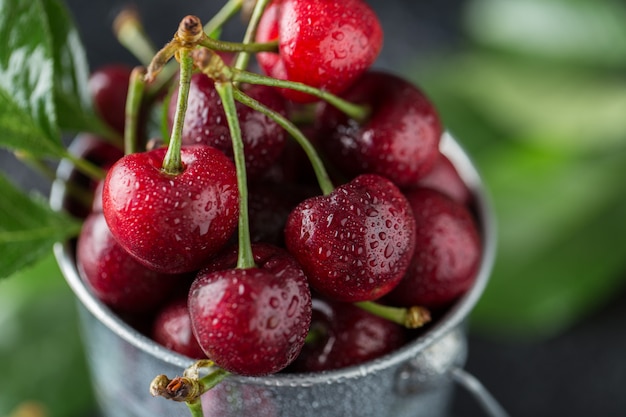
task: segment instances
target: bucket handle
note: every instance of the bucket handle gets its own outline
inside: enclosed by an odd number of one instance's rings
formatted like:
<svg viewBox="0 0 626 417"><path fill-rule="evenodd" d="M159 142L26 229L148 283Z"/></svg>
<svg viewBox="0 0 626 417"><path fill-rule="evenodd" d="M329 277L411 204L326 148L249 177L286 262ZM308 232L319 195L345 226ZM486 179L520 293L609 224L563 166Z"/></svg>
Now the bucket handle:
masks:
<svg viewBox="0 0 626 417"><path fill-rule="evenodd" d="M470 393L479 404L488 416L493 417L509 417L509 415L493 396L477 378L460 367L455 367L451 369L452 379Z"/></svg>

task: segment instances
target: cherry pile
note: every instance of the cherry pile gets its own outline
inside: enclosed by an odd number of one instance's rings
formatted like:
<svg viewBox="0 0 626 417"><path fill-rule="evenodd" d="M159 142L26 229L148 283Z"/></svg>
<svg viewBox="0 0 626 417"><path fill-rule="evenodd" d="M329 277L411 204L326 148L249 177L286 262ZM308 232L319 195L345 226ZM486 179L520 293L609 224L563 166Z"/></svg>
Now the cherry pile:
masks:
<svg viewBox="0 0 626 417"><path fill-rule="evenodd" d="M163 346L194 359L208 358L226 372L244 375L264 375L279 372L315 372L358 364L394 351L423 330L414 327L425 328L469 289L476 277L482 250L470 193L453 166L440 151L442 125L435 107L416 85L397 75L372 68L384 42L382 29L375 13L363 0L274 0L250 18L252 33L242 44L209 38L196 17L186 16L172 42L160 51L149 67L127 68L116 64L95 70L91 83L93 100L103 120L124 137L126 147L113 152L104 140L92 140L85 154L106 170L106 179L88 183L95 200L87 211L76 251L78 271L96 297ZM169 137L148 137L146 115L156 111ZM167 65L179 61L179 70L154 94L146 94ZM133 108L130 96L143 91Z"/></svg>

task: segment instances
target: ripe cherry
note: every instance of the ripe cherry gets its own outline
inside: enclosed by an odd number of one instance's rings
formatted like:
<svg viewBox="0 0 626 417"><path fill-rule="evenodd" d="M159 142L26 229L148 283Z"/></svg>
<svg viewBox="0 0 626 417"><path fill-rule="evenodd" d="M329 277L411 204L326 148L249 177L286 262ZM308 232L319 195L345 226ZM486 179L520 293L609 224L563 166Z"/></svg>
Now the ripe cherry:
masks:
<svg viewBox="0 0 626 417"><path fill-rule="evenodd" d="M116 130L119 134L124 134L125 118L125 107L129 86L129 81L132 70L132 67L122 64L110 64L97 69L90 75L88 82L88 88L92 97L96 111L108 125Z"/></svg>
<svg viewBox="0 0 626 417"><path fill-rule="evenodd" d="M187 296L179 298L176 298L163 307L156 315L152 327L151 336L153 340L171 350L194 359L204 359L206 356L200 347L192 331L191 322L187 305Z"/></svg>
<svg viewBox="0 0 626 417"><path fill-rule="evenodd" d="M233 159L232 141L226 117L222 103L212 80L202 73L192 75L184 127L182 133L183 145L202 144L210 145L220 150ZM236 107L242 134L245 156L247 175L253 177L263 173L274 163L278 160L284 148L287 137L285 131L275 122L266 116L238 102ZM249 85L244 88L245 93L280 114L286 115L286 108L284 100L274 88L258 85ZM168 120L170 128L173 124L176 108L179 89L175 89L169 102L168 113Z"/></svg>
<svg viewBox="0 0 626 417"><path fill-rule="evenodd" d="M236 253L230 251L199 272L190 289L188 303L194 333L205 354L220 367L228 371L244 375L262 375L278 372L291 363L300 352L309 328L311 316L311 296L305 276L297 263L286 251L265 245L253 246L254 257L257 267L244 269L231 267L236 259Z"/></svg>
<svg viewBox="0 0 626 417"><path fill-rule="evenodd" d="M400 280L408 267L415 245L415 222L410 206L401 191L388 179L374 174L360 176L348 183L338 187L328 195L313 197L302 202L290 214L285 229L286 246L302 266L312 287L329 298L349 302L374 300L389 292Z"/></svg>
<svg viewBox="0 0 626 417"><path fill-rule="evenodd" d="M470 204L472 197L471 192L467 185L460 176L454 165L444 154L440 154L437 159L432 169L416 183L416 187L423 187L432 188L442 192L461 204L466 205Z"/></svg>
<svg viewBox="0 0 626 417"><path fill-rule="evenodd" d="M378 358L401 347L406 342L406 333L402 327L390 321L374 315L350 303L345 303L330 301L320 298L313 298L313 311L310 335L299 356L288 369L294 372L316 372L341 368L359 364Z"/></svg>
<svg viewBox="0 0 626 417"><path fill-rule="evenodd" d="M260 22L256 38L257 42L279 41L279 53L266 52L257 54L259 65L265 73L275 78L299 82L337 94L344 90L361 74L372 65L379 53L382 46L383 35L379 20L374 12L363 0L274 0L267 7ZM284 88L283 94L293 101L304 102L316 101L315 97Z"/></svg>
<svg viewBox="0 0 626 417"><path fill-rule="evenodd" d="M157 271L172 273L188 272L199 269L209 257L218 252L228 241L237 226L239 209L239 198L234 163L217 149L202 145L183 147L181 154L184 171L176 175L167 174L161 169L166 150L161 148L145 152L126 155L110 168L106 177L102 195L104 214L113 234L123 247L143 264Z"/></svg>
<svg viewBox="0 0 626 417"><path fill-rule="evenodd" d="M417 230L415 250L411 264L405 276L395 289L385 297L385 302L395 305L404 306L418 305L433 309L446 307L468 290L475 280L481 257L481 240L474 219L466 207L435 190L427 188L420 188L406 192L407 197L415 214Z"/></svg>
<svg viewBox="0 0 626 417"><path fill-rule="evenodd" d="M400 187L411 185L429 172L433 166L439 154L439 145L442 132L442 127L437 112L429 100L417 87L400 77L384 72L371 71L366 73L357 80L350 89L343 93L342 97L349 101L371 107L371 113L367 120L361 123L348 118L344 113L329 105L322 103L317 119L319 132L318 141L323 152L336 167L349 176L353 176L364 173L375 173L389 178Z"/></svg>
<svg viewBox="0 0 626 417"><path fill-rule="evenodd" d="M139 263L120 246L110 232L102 213L91 213L85 220L77 244L76 262L79 272L96 297L115 310L128 313L143 313L152 311L163 303L174 288L183 280L182 276L159 273L149 269Z"/></svg>

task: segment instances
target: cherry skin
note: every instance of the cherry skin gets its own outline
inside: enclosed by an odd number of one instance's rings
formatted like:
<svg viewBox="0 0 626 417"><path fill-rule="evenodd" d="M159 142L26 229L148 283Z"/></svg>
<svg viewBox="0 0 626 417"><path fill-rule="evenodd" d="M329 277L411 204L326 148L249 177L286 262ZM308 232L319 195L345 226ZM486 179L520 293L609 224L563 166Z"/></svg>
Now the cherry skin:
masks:
<svg viewBox="0 0 626 417"><path fill-rule="evenodd" d="M267 52L257 54L257 60L262 70L267 74L275 78L299 82L337 94L348 88L353 81L373 64L382 47L383 33L380 23L375 13L363 0L275 0L269 4L260 21L256 38L257 42L279 41L279 53ZM311 102L317 100L314 96L282 88L281 92L289 99L298 102Z"/></svg>
<svg viewBox="0 0 626 417"><path fill-rule="evenodd" d="M255 251L253 247L255 261L258 267L246 269L221 269L233 263L232 252L201 270L192 284L189 292L188 305L194 333L205 354L220 367L236 374L254 376L276 373L290 364L300 352L308 332L311 316L311 296L305 276L297 263L285 250L262 246Z"/></svg>
<svg viewBox="0 0 626 417"><path fill-rule="evenodd" d="M313 312L311 324L311 338L304 346L299 356L288 369L294 372L317 372L342 368L363 363L378 358L399 348L406 342L406 333L402 327L390 321L374 315L350 303L333 302L320 298L314 298L312 303L313 307Z"/></svg>
<svg viewBox="0 0 626 417"><path fill-rule="evenodd" d="M481 257L481 239L474 219L466 207L435 190L427 188L420 188L405 193L415 214L417 227L417 235L414 255L406 275L393 291L385 297L385 303L401 306L419 305L432 309L438 309L446 307L468 290L475 280Z"/></svg>
<svg viewBox="0 0 626 417"><path fill-rule="evenodd" d="M110 64L97 69L90 75L88 82L88 88L93 100L95 109L106 123L120 134L124 134L125 118L125 105L128 93L130 76L132 71L132 67L122 64Z"/></svg>
<svg viewBox="0 0 626 417"><path fill-rule="evenodd" d="M186 295L185 297L176 298L163 307L156 315L152 327L151 336L153 340L171 350L193 359L204 359L206 356L200 347L192 331Z"/></svg>
<svg viewBox="0 0 626 417"><path fill-rule="evenodd" d="M152 311L163 303L174 288L183 280L182 276L159 273L149 269L139 263L120 246L110 232L102 213L91 213L85 220L77 242L76 262L79 272L97 298L118 312L133 313L144 313Z"/></svg>
<svg viewBox="0 0 626 417"><path fill-rule="evenodd" d="M233 159L232 141L226 117L221 100L212 80L202 73L197 73L192 76L189 94L188 103L182 135L184 145L204 144L214 146ZM242 132L247 174L251 176L256 176L265 172L272 164L278 160L285 146L287 136L284 130L278 124L259 112L255 111L240 103L236 103L237 114ZM256 100L284 116L286 115L286 106L284 100L274 88L258 85L249 85L244 87L244 92ZM173 125L179 89L175 89L169 102L168 113L168 120L170 129Z"/></svg>
<svg viewBox="0 0 626 417"><path fill-rule="evenodd" d="M102 194L103 211L112 233L123 247L145 265L157 271L172 273L188 272L198 270L208 258L219 251L228 241L237 226L239 209L239 200L235 168L233 162L217 149L202 145L182 147L181 155L184 171L177 175L170 175L161 170L166 148L160 148L150 151L126 155L110 168L106 176Z"/></svg>
<svg viewBox="0 0 626 417"><path fill-rule="evenodd" d="M328 195L313 197L302 202L290 214L285 229L286 246L301 265L313 288L331 299L348 302L374 300L389 292L399 282L409 265L415 242L415 222L410 206L401 191L390 181L378 175L368 174L360 176L348 183L338 187Z"/></svg>
<svg viewBox="0 0 626 417"><path fill-rule="evenodd" d="M432 169L423 177L414 186L431 188L435 189L447 195L461 204L466 205L470 205L472 198L471 191L460 176L454 165L444 154L440 154L437 159Z"/></svg>
<svg viewBox="0 0 626 417"><path fill-rule="evenodd" d="M359 78L350 89L341 95L346 100L368 106L372 111L366 122L358 123L330 105L322 103L318 114L319 144L323 152L336 167L350 177L364 173L374 173L385 176L401 187L407 186L414 183L431 170L439 154L439 145L442 132L442 126L435 108L423 93L411 83L397 76L385 72L369 71Z"/></svg>

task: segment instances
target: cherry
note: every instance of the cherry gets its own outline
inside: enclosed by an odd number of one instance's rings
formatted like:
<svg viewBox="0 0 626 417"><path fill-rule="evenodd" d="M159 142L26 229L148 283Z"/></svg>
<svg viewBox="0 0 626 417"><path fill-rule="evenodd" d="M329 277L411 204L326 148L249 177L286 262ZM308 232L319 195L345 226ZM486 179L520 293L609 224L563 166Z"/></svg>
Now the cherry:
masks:
<svg viewBox="0 0 626 417"><path fill-rule="evenodd" d="M193 330L200 345L207 356L223 369L242 375L262 375L278 372L291 363L300 352L308 332L311 316L311 296L305 276L297 263L285 250L267 245L253 245L254 260L258 267L232 269L237 257L236 251L227 252L201 270L192 284L189 294L188 303Z"/></svg>
<svg viewBox="0 0 626 417"><path fill-rule="evenodd" d="M406 340L406 333L402 327L390 321L374 315L350 303L335 302L315 297L312 302L313 310L310 336L298 357L288 369L292 372L316 372L341 368L359 364L375 359L391 352L402 346Z"/></svg>
<svg viewBox="0 0 626 417"><path fill-rule="evenodd" d="M460 176L454 165L445 155L440 153L432 169L423 177L417 182L416 186L432 188L442 192L461 204L465 205L469 205L472 198L471 191Z"/></svg>
<svg viewBox="0 0 626 417"><path fill-rule="evenodd" d="M186 297L174 299L166 305L157 313L152 326L151 336L153 340L171 350L194 359L204 359L206 356L200 347L192 332L191 323Z"/></svg>
<svg viewBox="0 0 626 417"><path fill-rule="evenodd" d="M395 289L385 297L385 302L395 305L404 306L419 305L434 309L446 307L467 291L475 280L481 257L481 240L473 217L467 208L438 191L427 188L419 188L405 193L415 214L417 230L415 250L411 264L405 276Z"/></svg>
<svg viewBox="0 0 626 417"><path fill-rule="evenodd" d="M375 300L388 292L400 281L408 266L413 252L415 240L415 222L410 206L401 191L388 179L374 174L367 174L358 177L348 183L338 187L328 195L313 197L302 202L290 214L285 229L286 246L302 266L312 287L324 295L332 299L349 302Z"/></svg>
<svg viewBox="0 0 626 417"><path fill-rule="evenodd" d="M201 72L192 75L187 108L182 135L183 144L204 144L214 146L233 159L232 141L226 117L222 103L212 80ZM278 124L266 116L238 102L236 106L244 144L246 167L248 176L255 176L263 173L280 157L286 142L286 133ZM253 98L281 114L286 115L286 107L283 99L274 88L258 85L249 85L244 88L244 92ZM170 128L172 127L176 110L179 89L175 89L169 102L168 113L168 120Z"/></svg>
<svg viewBox="0 0 626 417"><path fill-rule="evenodd" d="M259 24L256 42L279 41L279 53L265 52L257 54L257 61L264 72L275 78L299 82L337 94L343 91L361 74L373 64L382 47L383 35L379 20L374 12L363 0L274 0L267 7ZM291 100L301 102L311 102L317 100L312 96L284 88L282 93Z"/></svg>
<svg viewBox="0 0 626 417"><path fill-rule="evenodd" d="M110 232L102 213L91 213L85 220L77 242L76 261L79 272L97 298L115 310L130 313L144 313L154 310L168 297L171 292L182 280L182 276L159 273L151 270L139 263L120 246Z"/></svg>
<svg viewBox="0 0 626 417"><path fill-rule="evenodd" d="M166 149L160 148L150 151L126 155L110 168L107 174L102 195L104 214L113 234L123 247L143 264L157 271L172 273L187 272L197 270L228 241L237 226L239 207L239 198L234 164L221 152L209 146L197 145L182 148L181 155L184 171L176 175L167 174L161 169Z"/></svg>
<svg viewBox="0 0 626 417"><path fill-rule="evenodd" d="M429 100L417 87L400 77L385 72L369 71L362 76L341 96L348 101L369 106L372 112L365 122L358 122L347 117L344 113L325 103L321 103L318 116L319 144L324 153L332 163L346 174L352 176L364 173L374 173L385 176L401 187L411 185L428 173L433 166L439 154L439 146L442 128L437 112Z"/></svg>
<svg viewBox="0 0 626 417"><path fill-rule="evenodd" d="M132 67L122 64L111 64L96 69L90 76L88 82L88 88L93 100L95 109L106 123L120 134L124 134L125 118L125 107L129 86L129 81L132 70Z"/></svg>

